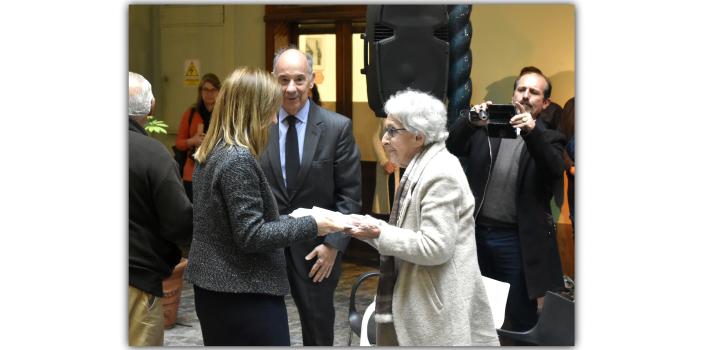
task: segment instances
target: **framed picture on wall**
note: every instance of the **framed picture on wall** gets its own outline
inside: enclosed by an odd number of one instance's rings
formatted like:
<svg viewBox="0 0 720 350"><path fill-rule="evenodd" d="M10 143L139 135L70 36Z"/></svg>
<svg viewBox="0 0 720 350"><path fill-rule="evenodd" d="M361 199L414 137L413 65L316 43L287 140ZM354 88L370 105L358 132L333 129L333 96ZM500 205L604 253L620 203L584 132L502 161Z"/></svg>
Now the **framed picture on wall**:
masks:
<svg viewBox="0 0 720 350"><path fill-rule="evenodd" d="M324 46L323 38L317 37L310 37L306 39L305 44L304 51L312 56L313 60L313 70L323 69L323 62Z"/></svg>

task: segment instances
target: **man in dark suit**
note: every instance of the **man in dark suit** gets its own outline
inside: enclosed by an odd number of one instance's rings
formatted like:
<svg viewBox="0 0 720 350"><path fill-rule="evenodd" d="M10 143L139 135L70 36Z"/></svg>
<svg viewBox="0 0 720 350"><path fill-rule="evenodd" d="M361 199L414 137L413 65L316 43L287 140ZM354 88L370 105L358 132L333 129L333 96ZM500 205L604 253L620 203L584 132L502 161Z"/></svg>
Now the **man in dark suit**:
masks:
<svg viewBox="0 0 720 350"><path fill-rule="evenodd" d="M282 85L283 95L283 104L278 116L278 125L271 127L267 149L261 158L261 165L275 196L281 214L287 214L298 208L310 208L315 206L344 213L359 213L361 209L360 155L352 133L352 125L348 118L324 109L308 100L308 93L314 85L314 74L312 70L312 58L293 48L279 51L274 58L273 73ZM341 269L341 253L347 247L350 238L340 231L294 245L285 249L285 253L291 292L298 309L302 327L304 345L332 346L334 335L334 317L333 294L339 280Z"/></svg>
<svg viewBox="0 0 720 350"><path fill-rule="evenodd" d="M520 137L503 139L488 136L488 121L474 121L459 117L452 126L446 143L449 150L458 156L468 157L468 179L476 201L476 236L479 265L483 275L510 283L504 328L510 326L510 330L523 331L530 329L537 322L537 312L542 307L544 292L561 290L564 286L554 224L550 206L550 200L555 189L562 185L564 165L562 156L565 140L562 134L548 128L539 116L550 103L551 83L539 69L524 70L516 80L512 100L517 113L509 122L520 131ZM472 108L478 110L485 110L490 101Z"/></svg>

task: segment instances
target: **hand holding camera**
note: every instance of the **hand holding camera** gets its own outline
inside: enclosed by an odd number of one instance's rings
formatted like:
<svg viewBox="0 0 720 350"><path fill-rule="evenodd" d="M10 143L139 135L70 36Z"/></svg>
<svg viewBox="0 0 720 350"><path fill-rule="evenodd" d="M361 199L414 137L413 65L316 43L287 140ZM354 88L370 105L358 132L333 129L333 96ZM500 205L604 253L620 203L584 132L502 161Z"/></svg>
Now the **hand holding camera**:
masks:
<svg viewBox="0 0 720 350"><path fill-rule="evenodd" d="M467 118L472 125L479 127L487 126L489 137L512 138L516 138L518 133L514 130L515 126L512 121L516 113L516 106L512 104L493 104L489 101L474 106L468 110L462 110L459 116Z"/></svg>
<svg viewBox="0 0 720 350"><path fill-rule="evenodd" d="M489 116L487 112L487 106L492 103L490 100L479 105L474 105L469 110L460 110L460 117L465 118L472 124L476 126L480 127L488 125L489 121Z"/></svg>
<svg viewBox="0 0 720 350"><path fill-rule="evenodd" d="M535 126L535 120L530 113L526 111L525 106L518 102L514 102L514 106L518 112L510 121L514 128L518 128L527 133L533 130Z"/></svg>

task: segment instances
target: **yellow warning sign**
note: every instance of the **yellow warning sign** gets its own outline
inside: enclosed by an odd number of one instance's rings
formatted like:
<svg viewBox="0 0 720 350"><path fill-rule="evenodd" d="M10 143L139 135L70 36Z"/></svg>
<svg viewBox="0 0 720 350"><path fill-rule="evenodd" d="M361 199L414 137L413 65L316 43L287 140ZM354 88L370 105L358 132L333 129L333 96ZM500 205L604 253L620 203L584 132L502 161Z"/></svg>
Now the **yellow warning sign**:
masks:
<svg viewBox="0 0 720 350"><path fill-rule="evenodd" d="M200 63L199 59L189 59L185 60L184 71L184 85L196 87L199 83L200 77Z"/></svg>

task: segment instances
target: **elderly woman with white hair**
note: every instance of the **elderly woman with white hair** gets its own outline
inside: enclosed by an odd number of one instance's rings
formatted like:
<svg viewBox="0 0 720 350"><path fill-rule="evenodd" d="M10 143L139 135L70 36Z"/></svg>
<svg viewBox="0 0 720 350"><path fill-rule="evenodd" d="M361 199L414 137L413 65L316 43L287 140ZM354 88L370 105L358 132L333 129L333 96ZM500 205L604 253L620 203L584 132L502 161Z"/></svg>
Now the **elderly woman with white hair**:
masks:
<svg viewBox="0 0 720 350"><path fill-rule="evenodd" d="M409 89L397 93L387 101L384 108L387 115L384 125L383 146L391 161L406 169L395 198L388 223L365 216L352 215L355 228L345 230L354 237L363 240L377 249L380 254L380 279L376 301L377 346L497 346L499 343L477 261L474 231L474 198L458 159L446 150L445 141L448 135L446 128L446 110L444 104L431 95Z"/></svg>

